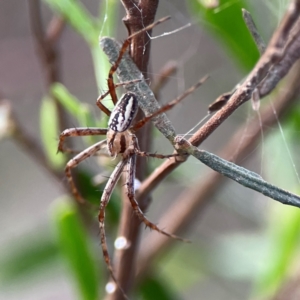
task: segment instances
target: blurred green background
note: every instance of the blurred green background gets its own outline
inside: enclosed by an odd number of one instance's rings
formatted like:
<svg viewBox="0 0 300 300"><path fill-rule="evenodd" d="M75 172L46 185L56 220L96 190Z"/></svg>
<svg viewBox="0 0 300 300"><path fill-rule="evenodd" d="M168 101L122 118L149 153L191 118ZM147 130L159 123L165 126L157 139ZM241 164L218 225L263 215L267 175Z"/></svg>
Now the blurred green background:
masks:
<svg viewBox="0 0 300 300"><path fill-rule="evenodd" d="M183 235L192 240L193 244L176 243L170 251L156 261L149 275L136 287L134 299L249 299L272 296L298 265L298 257L300 216L297 209L284 206L227 180L214 199L210 199L210 205L194 219L192 229ZM96 207L83 214L63 190L63 176L57 179L41 166L38 161L4 133L0 146L0 206L1 241L0 246L0 299L101 299L107 278L99 242ZM206 74L210 75L210 80L183 103L168 113L178 133L184 134L206 114L208 104L221 94L230 90L246 75L258 58L258 53L242 20L240 8L248 8L264 38L267 42L285 10L287 1L220 1L219 7L210 10L205 1L161 1L156 19L171 14L172 20L152 30L155 36L171 31L191 22L191 26L175 34L152 41L151 74L155 80L162 65L172 59L178 62L178 72L169 78L168 84L161 92L162 103L169 101ZM107 35L124 41L127 33L122 23L123 9L118 1L74 0L43 0L41 5L45 24L51 19L52 13L61 14L66 18L67 24L59 43L60 58L63 84L52 85L51 90L65 109L71 126L105 126L105 121L95 104L95 98L105 89L109 64L98 46L98 37ZM37 56L29 26L28 6L26 1L0 1L0 94L10 100L19 125L42 145L53 172L62 172L66 157L56 154L57 139L59 134L57 110L45 87L44 75ZM299 183L295 171L300 162L297 153L299 146L299 110L295 109L282 120L283 134L274 126L269 135L263 137L257 151L247 160L246 167L259 173L269 181L283 188L299 194ZM152 204L147 214L154 223L184 188L200 180L207 168L190 159L154 192ZM98 204L105 181L96 186L91 183L95 175L108 176L114 166L114 162L91 159L83 163L77 175L85 197L94 204ZM250 106L244 105L201 146L215 154L238 127L254 114ZM107 211L107 233L111 254L120 210L120 201L116 190ZM153 150L159 153L171 153L171 147L159 134L155 134ZM92 138L74 142L80 148L86 147L96 140ZM149 171L161 162L150 159ZM144 230L141 242L147 238L148 230ZM292 156L291 160L283 139L285 139Z"/></svg>

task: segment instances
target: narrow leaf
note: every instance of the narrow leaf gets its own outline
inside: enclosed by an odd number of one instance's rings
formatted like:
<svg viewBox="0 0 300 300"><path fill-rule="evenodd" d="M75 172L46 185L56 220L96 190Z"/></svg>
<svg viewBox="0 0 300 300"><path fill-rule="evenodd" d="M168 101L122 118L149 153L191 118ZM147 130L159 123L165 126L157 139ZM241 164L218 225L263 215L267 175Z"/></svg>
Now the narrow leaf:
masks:
<svg viewBox="0 0 300 300"><path fill-rule="evenodd" d="M90 45L97 45L98 41L98 30L95 22L93 18L81 3L80 1L74 0L44 0L52 9L62 15L73 27L87 42Z"/></svg>
<svg viewBox="0 0 300 300"><path fill-rule="evenodd" d="M176 295L175 291L171 291L170 287L167 282L165 282L160 278L153 276L150 275L145 278L141 284L139 288L139 292L142 296L142 299L147 300L157 299L162 300L172 300L179 299Z"/></svg>
<svg viewBox="0 0 300 300"><path fill-rule="evenodd" d="M242 17L242 8L247 8L247 2L245 1L220 0L218 6L212 6L205 4L205 1L199 1L188 1L191 13L193 14L200 24L215 35L222 43L221 47L225 46L232 56L240 65L248 70L252 68L259 56L259 54L255 44L248 30Z"/></svg>
<svg viewBox="0 0 300 300"><path fill-rule="evenodd" d="M300 220L300 211L294 208L286 207L284 209L280 207L272 219L272 221L269 225L270 230L269 234L270 244L270 250L265 260L266 270L257 278L257 282L255 288L256 295L260 298L269 298L276 293L276 292L284 283L290 270L294 268L294 263L297 256L297 251L299 242ZM277 223L279 219L281 223Z"/></svg>
<svg viewBox="0 0 300 300"><path fill-rule="evenodd" d="M97 123L93 120L95 119L93 115L91 113L88 105L84 104L81 103L78 98L71 94L65 86L59 83L56 83L51 86L51 92L55 97L62 105L73 117L77 119L79 124L84 127L89 126L93 127Z"/></svg>
<svg viewBox="0 0 300 300"><path fill-rule="evenodd" d="M51 167L55 170L60 170L65 164L65 156L62 154L57 154L57 140L59 132L59 123L57 109L56 105L52 98L46 96L41 100L40 118L40 122L41 138L45 149L45 153L49 163Z"/></svg>
<svg viewBox="0 0 300 300"><path fill-rule="evenodd" d="M91 242L88 237L88 233L84 229L83 225L80 219L78 212L69 199L62 199L56 202L55 202L52 213L58 241L63 253L69 264L73 276L82 299L87 300L94 300L98 299L98 282L99 276L96 269L94 259L90 249L91 247Z"/></svg>
<svg viewBox="0 0 300 300"><path fill-rule="evenodd" d="M1 269L0 276L0 280L3 285L8 286L6 285L16 284L16 281L25 279L34 273L38 274L42 274L42 271L51 264L57 262L57 260L59 249L51 239L48 231L43 228L36 228L34 231L23 235L21 242L19 237L13 238L11 244L6 249L2 247L1 251L0 268Z"/></svg>

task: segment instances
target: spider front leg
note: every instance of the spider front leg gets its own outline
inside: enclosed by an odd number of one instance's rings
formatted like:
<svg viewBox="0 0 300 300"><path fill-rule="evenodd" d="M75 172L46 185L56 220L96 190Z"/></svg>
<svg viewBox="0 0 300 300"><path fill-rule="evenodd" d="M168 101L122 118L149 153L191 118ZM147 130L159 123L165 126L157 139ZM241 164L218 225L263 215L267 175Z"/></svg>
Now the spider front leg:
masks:
<svg viewBox="0 0 300 300"><path fill-rule="evenodd" d="M112 92L109 90L99 96L96 101L97 106L105 113L106 113L109 117L111 113L101 102L102 100ZM114 88L121 87L119 86L124 86L140 82L143 80L139 79L134 79L136 80L132 80L115 84L114 83Z"/></svg>
<svg viewBox="0 0 300 300"><path fill-rule="evenodd" d="M139 121L133 126L133 130L137 130L143 126L150 120L163 113L169 110L174 107L174 106L180 102L190 94L192 93L205 82L208 78L208 76L205 76L202 78L195 84L186 90L183 94L179 96L175 99L166 104L159 109L155 112L149 115L144 117L143 119Z"/></svg>
<svg viewBox="0 0 300 300"><path fill-rule="evenodd" d="M134 152L129 158L127 164L127 172L126 183L125 183L127 191L127 195L130 202L135 213L144 224L151 229L152 229L171 238L186 242L190 242L190 241L164 231L157 226L146 218L139 206L138 203L135 198L134 182L135 178L136 155Z"/></svg>
<svg viewBox="0 0 300 300"><path fill-rule="evenodd" d="M89 157L94 155L97 152L102 149L105 144L106 146L106 140L103 140L89 147L81 152L73 158L68 162L65 168L65 173L69 184L71 188L71 191L74 196L78 202L83 203L85 202L78 191L72 177L71 170L77 166L80 163Z"/></svg>
<svg viewBox="0 0 300 300"><path fill-rule="evenodd" d="M128 299L128 298L122 289L119 285L113 271L113 269L110 258L106 241L105 226L105 210L108 203L110 199L112 193L120 177L127 162L127 158L123 158L117 165L114 170L109 179L102 194L99 213L98 216L100 232L100 237L102 250L104 259L111 276L113 280L123 294L124 298Z"/></svg>
<svg viewBox="0 0 300 300"><path fill-rule="evenodd" d="M59 137L59 141L58 148L57 152L72 152L72 150L66 148L65 149L63 145L66 138L69 137L89 136L98 135L106 135L107 133L107 129L96 128L92 128L81 127L77 128L73 128L67 129L62 132Z"/></svg>

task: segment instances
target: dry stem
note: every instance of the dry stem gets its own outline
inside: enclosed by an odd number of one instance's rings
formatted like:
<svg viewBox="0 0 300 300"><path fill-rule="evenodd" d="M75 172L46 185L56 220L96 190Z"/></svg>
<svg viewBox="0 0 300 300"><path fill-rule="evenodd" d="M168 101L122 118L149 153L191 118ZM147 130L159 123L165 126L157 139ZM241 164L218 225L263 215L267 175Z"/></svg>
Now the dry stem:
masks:
<svg viewBox="0 0 300 300"><path fill-rule="evenodd" d="M261 130L264 130L264 136L268 129L277 122L277 117L274 113L274 109L279 117L285 113L292 105L295 101L299 93L300 88L299 84L300 80L300 65L298 62L292 74L287 78L285 86L274 101L274 108L270 105L261 112L262 128L260 124L258 117L254 118L249 124L246 124L239 129L220 153L218 154L227 160L234 159L237 164L246 157L249 158L249 153L253 152L261 136ZM193 222L195 213L200 214L206 206L211 200L217 191L216 186L220 187L224 180L224 177L218 173L210 171L209 173L199 179L194 185L182 192L182 193L174 203L175 203L161 218L165 228L170 232L177 234L190 228ZM138 277L143 276L150 266L154 259L167 250L172 245L174 241L163 236L154 233L150 233L143 243L141 249L138 261ZM244 135L244 126L248 127L246 138ZM236 153L238 146L239 150L236 157L232 157L232 153ZM243 145L239 143L243 137ZM176 214L176 222L173 221Z"/></svg>
<svg viewBox="0 0 300 300"><path fill-rule="evenodd" d="M132 246L125 250L116 250L114 256L114 262L115 274L118 282L127 295L132 287L135 271L135 262L137 255L137 250L139 239L140 220L132 212L132 208L128 200L126 194L123 197L123 206L118 235L126 238ZM151 24L154 22L156 12L158 4L157 0L150 0L134 1L123 0L122 2L126 11L126 15L123 20L128 30L128 36ZM137 36L132 40L130 48L130 54L136 65L146 78L148 78L148 65L151 42L146 32ZM151 137L150 126L145 126L138 132L137 136L139 143L141 149L148 151L150 147ZM146 173L146 160L142 159L137 159L136 177L140 180L144 180ZM150 198L147 196L139 199L139 205L144 212L150 202ZM108 300L124 299L118 288L114 293L106 296ZM136 118L141 118L141 111Z"/></svg>

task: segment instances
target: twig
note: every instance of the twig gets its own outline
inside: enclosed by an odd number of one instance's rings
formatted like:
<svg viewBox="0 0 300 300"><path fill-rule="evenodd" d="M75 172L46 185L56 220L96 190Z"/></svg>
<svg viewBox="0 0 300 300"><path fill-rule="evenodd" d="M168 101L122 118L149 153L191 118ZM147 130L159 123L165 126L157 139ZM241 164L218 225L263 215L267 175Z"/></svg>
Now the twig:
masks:
<svg viewBox="0 0 300 300"><path fill-rule="evenodd" d="M298 21L293 29L295 30L293 35L292 33L289 39L287 47L285 49L285 54L281 61L277 64L273 66L268 75L262 82L258 87L258 90L261 98L267 95L275 88L278 83L289 71L292 66L300 57L300 36L299 32L300 24L300 19Z"/></svg>
<svg viewBox="0 0 300 300"><path fill-rule="evenodd" d="M257 87L267 75L270 69L280 61L286 54L285 47L290 30L294 25L296 21L300 6L299 1L295 1L294 6L292 5L277 31L275 32L267 49L257 64L244 83L236 91L226 105L211 118L189 141L191 145L187 144L180 145L179 142L177 149L186 151L188 153L198 155L199 151L192 146L198 146L204 140L232 113L242 104L249 99ZM137 197L139 200L144 199L160 181L182 162L174 159L162 165L140 188ZM129 260L118 268L120 260L116 260L117 267L124 276L117 275L119 282L123 281L125 285L121 284L124 290L128 292L128 285L131 280L131 275L128 280L128 266L132 264L134 256L131 256ZM174 136L174 132L170 123L165 123L168 119L164 116L157 116L155 125L160 128L160 121L171 126L163 126L167 129L166 133L162 128L158 129L163 132L166 137L175 145L176 140ZM128 221L121 224L121 229L127 227L129 223L128 212L131 218L132 215L131 210L126 212L126 218L122 219ZM137 245L134 243L131 250L126 252L134 253ZM119 76L122 77L123 72L120 65L119 70ZM121 78L121 82L131 80L128 78ZM141 95L148 100L148 93ZM122 251L122 258L125 258L126 251ZM140 105L147 107L147 102ZM126 236L125 236L131 243L131 239ZM145 109L145 115L149 110ZM254 179L258 179L258 176L254 176ZM115 257L120 259L120 256ZM137 229L134 231L137 233ZM119 235L125 235L119 233ZM132 219L130 223L132 224Z"/></svg>
<svg viewBox="0 0 300 300"><path fill-rule="evenodd" d="M43 64L46 75L47 83L47 89L54 82L60 82L60 75L58 63L58 52L56 49L56 43L61 34L63 27L63 20L59 17L54 16L50 23L48 28L45 33L44 28L42 21L40 5L40 0L28 0L29 8L30 22L31 30L35 39L39 56L41 61Z"/></svg>
<svg viewBox="0 0 300 300"><path fill-rule="evenodd" d="M282 22L281 31L282 33L277 36L274 34L272 41L277 39L273 46L271 41L268 48L269 53L269 70L265 76L258 85L255 94L260 98L262 98L269 94L276 86L281 79L287 74L291 67L300 57L300 19L297 20L297 14L293 10L299 10L299 5L295 2L290 5L291 14L286 19L288 20ZM243 16L246 24L259 50L261 55L265 52L266 47L262 38L259 34L250 13L243 9ZM232 92L221 94L209 107L209 112L214 112L219 110L226 104L237 88L235 88ZM276 47L275 43L281 44L282 51L278 49L278 53L276 54ZM274 66L270 57L274 54L273 60L274 58ZM286 45L282 44L285 39ZM286 32L289 28L291 32ZM276 60L275 56L279 55ZM279 32L280 28L276 31ZM288 36L288 38L283 36ZM260 63L262 66L261 60ZM267 57L266 61L268 61Z"/></svg>
<svg viewBox="0 0 300 300"><path fill-rule="evenodd" d="M270 93L276 86L279 81L287 74L291 67L300 56L300 19L295 24L290 33L288 40L284 49L285 54L282 60L277 64L272 67L263 81L258 87L259 96L261 98ZM260 35L257 30L253 20L249 12L243 9L243 16L246 24L262 56L266 48L265 43Z"/></svg>
<svg viewBox="0 0 300 300"><path fill-rule="evenodd" d="M274 296L268 299L271 300L295 300L299 298L300 293L300 289L299 282L300 276L299 272L295 274L289 275L287 281L286 279L280 288L279 286L279 289ZM296 266L295 270L298 267Z"/></svg>
<svg viewBox="0 0 300 300"><path fill-rule="evenodd" d="M251 98L252 93L264 79L271 67L281 59L283 54L292 56L291 51L283 52L284 46L285 46L283 42L287 40L288 33L287 30L291 29L295 23L298 24L297 19L300 9L300 0L291 3L290 7L279 27L275 32L265 52L245 81L233 94L228 102L207 122L188 140L194 146L198 146L233 113L238 107ZM152 173L141 185L138 192L137 198L147 195L168 175L182 163L174 158L167 161L157 168L155 173ZM297 50L295 56L300 52L296 47L292 50ZM289 70L291 66L289 66L285 69ZM267 91L270 93L271 89ZM297 43L295 40L295 46Z"/></svg>
<svg viewBox="0 0 300 300"><path fill-rule="evenodd" d="M136 216L132 214L132 209L126 196L127 195L123 195L123 206L118 236L123 236L129 241L131 245L128 249L116 250L114 254L114 264L116 277L120 285L126 294L128 294L132 286L135 270L136 251L138 246L140 221ZM128 30L128 36L151 24L154 22L156 12L158 4L158 0L123 0L122 2L126 11L126 15L123 20ZM129 51L131 56L139 71L147 78L149 78L148 71L148 66L151 40L146 32L137 36L132 39ZM137 136L141 149L149 150L151 141L150 123L137 133ZM139 180L143 180L146 175L146 160L142 159L137 159L136 176ZM117 299L124 299L119 289L105 297L110 300ZM147 196L139 200L140 209L145 210L151 199ZM136 118L141 118L142 114L140 111Z"/></svg>
<svg viewBox="0 0 300 300"><path fill-rule="evenodd" d="M2 123L6 125L5 132L1 132L0 136L8 137L12 137L16 141L19 146L25 150L28 154L30 156L43 167L49 172L49 174L61 183L61 173L51 169L48 164L47 160L43 151L39 144L37 143L36 139L29 135L19 123L14 114L12 108L10 101L6 99L2 99L0 102L0 106L2 118Z"/></svg>
<svg viewBox="0 0 300 300"><path fill-rule="evenodd" d="M184 196L180 196L177 201L162 218L164 226L172 233L178 233L191 226L195 211L202 211L209 199L215 192L215 186L220 184L224 178L219 173L211 172L203 178L201 178L201 184L197 183L191 188L183 192ZM137 264L139 267L138 272L139 276L143 275L150 266L154 259L167 249L173 242L173 241L164 237L158 236L151 233L142 245L141 254ZM275 103L275 109L278 114L282 114L292 102L299 92L299 82L300 80L299 63L294 73L286 83L286 88L279 94ZM139 190L141 194L146 194L152 190L167 174L176 168L179 163L167 161L161 167L143 183ZM238 162L241 157L245 157L247 153L250 153L260 136L261 127L256 117L248 127L251 131L248 134L239 152ZM227 146L222 152L221 156L230 159L240 140L244 130L240 129L234 137L229 142ZM261 115L263 128L267 128L277 121L271 106L263 111ZM174 222L174 215L176 215L176 222Z"/></svg>
<svg viewBox="0 0 300 300"><path fill-rule="evenodd" d="M43 67L43 71L46 75L46 88L48 93L52 84L56 82L61 82L60 69L60 65L59 52L57 48L57 44L62 33L65 23L63 19L59 16L54 16L45 31L42 20L40 4L40 0L28 0L29 7L30 25L33 35L36 46L38 55ZM59 102L52 96L57 108L58 113L59 125L60 131L68 127L66 115L64 110Z"/></svg>
<svg viewBox="0 0 300 300"><path fill-rule="evenodd" d="M164 86L168 80L170 76L174 74L176 72L178 64L174 61L170 61L166 63L159 72L159 76L152 86L151 87L156 99L158 99L158 96L159 92Z"/></svg>
<svg viewBox="0 0 300 300"><path fill-rule="evenodd" d="M174 205L161 217L161 223L172 233L177 234L188 229L193 223L195 213L200 214L211 200L216 192L215 187L221 185L225 178L217 172L210 172L198 180L194 185L182 192L178 199L174 201ZM253 152L261 136L262 127L265 131L277 122L272 106L268 106L261 112L262 126L261 126L257 116L247 126L247 135L244 137L244 126L242 126L230 140L220 154L220 156L228 160L233 159L232 154L237 149L237 145L240 145L238 155L234 160L238 163L247 156L249 158L248 154ZM144 241L142 245L138 262L138 273L139 280L151 265L154 259L169 248L174 241L151 232ZM300 89L299 83L300 79L300 64L298 63L295 67L293 72L286 81L286 85L277 96L274 102L274 108L278 116L283 115L292 105L295 101ZM242 145L239 144L243 136L244 140ZM176 222L174 222L174 215L176 215Z"/></svg>

